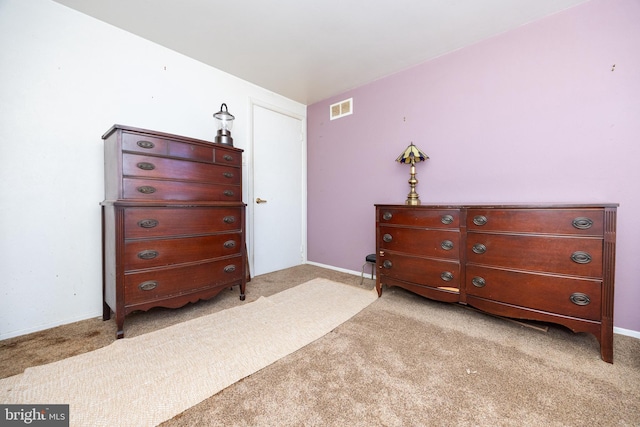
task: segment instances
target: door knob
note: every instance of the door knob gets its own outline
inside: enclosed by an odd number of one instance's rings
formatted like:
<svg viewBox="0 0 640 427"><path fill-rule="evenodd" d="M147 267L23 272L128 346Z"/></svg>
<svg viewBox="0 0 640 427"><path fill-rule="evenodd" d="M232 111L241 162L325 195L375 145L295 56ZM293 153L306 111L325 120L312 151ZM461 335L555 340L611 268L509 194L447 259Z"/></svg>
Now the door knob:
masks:
<svg viewBox="0 0 640 427"><path fill-rule="evenodd" d="M263 203L267 203L267 200L264 200L260 198L256 198L256 203L259 204Z"/></svg>

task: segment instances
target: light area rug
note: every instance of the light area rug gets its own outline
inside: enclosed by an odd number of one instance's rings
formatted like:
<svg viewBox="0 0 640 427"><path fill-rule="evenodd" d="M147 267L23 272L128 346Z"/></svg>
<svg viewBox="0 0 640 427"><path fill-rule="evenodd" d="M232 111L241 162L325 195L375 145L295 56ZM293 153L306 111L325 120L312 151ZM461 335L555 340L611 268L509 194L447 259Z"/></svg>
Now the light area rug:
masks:
<svg viewBox="0 0 640 427"><path fill-rule="evenodd" d="M22 374L0 380L0 402L7 404L70 404L70 425L75 426L155 426L287 355L318 339L349 319L377 299L376 292L318 278L271 296L136 337L118 340L106 347L57 362L28 369Z"/></svg>

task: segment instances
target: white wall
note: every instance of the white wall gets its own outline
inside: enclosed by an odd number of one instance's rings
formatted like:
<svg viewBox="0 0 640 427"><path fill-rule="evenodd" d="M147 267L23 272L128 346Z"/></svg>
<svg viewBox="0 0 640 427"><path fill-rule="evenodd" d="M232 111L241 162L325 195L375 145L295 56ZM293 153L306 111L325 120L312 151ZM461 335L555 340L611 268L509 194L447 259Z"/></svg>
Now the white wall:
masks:
<svg viewBox="0 0 640 427"><path fill-rule="evenodd" d="M250 97L305 117L307 107L48 0L0 0L0 340L71 322L101 315L101 225L99 204L103 199L103 145L100 136L115 123L211 140L215 137L215 125L212 116L224 101L236 118L233 134L235 146L245 149L245 202L248 189L246 165L251 161L249 133Z"/></svg>

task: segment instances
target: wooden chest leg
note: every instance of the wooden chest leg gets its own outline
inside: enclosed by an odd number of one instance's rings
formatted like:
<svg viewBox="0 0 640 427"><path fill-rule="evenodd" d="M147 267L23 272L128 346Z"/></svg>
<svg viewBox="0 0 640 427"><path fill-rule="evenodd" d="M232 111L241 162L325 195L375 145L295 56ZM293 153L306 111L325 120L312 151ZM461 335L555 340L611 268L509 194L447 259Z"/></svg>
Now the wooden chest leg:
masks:
<svg viewBox="0 0 640 427"><path fill-rule="evenodd" d="M116 313L116 327L117 325L116 339L119 339L124 338L124 331L123 327L124 323L124 314L118 313Z"/></svg>

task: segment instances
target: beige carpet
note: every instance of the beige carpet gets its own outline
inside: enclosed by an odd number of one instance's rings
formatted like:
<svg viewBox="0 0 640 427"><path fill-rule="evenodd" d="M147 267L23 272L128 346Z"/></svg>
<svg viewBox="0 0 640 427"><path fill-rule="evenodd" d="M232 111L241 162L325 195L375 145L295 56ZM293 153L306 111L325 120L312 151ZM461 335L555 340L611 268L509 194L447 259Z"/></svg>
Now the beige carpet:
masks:
<svg viewBox="0 0 640 427"><path fill-rule="evenodd" d="M30 368L22 374L0 380L0 403L70 403L71 426L154 426L197 404L228 386L318 339L356 314L377 299L377 293L323 279L315 279L288 290L219 312L136 337L119 340L104 348L46 365Z"/></svg>

